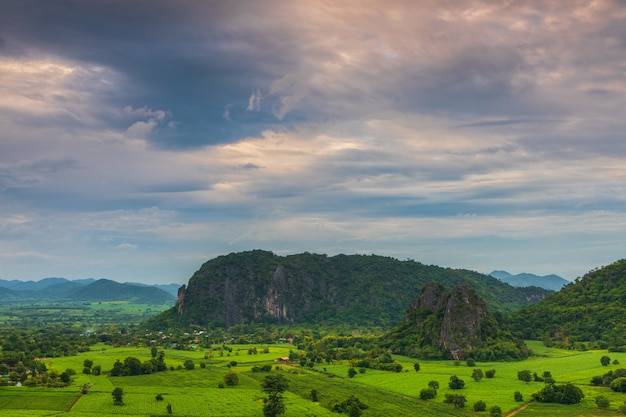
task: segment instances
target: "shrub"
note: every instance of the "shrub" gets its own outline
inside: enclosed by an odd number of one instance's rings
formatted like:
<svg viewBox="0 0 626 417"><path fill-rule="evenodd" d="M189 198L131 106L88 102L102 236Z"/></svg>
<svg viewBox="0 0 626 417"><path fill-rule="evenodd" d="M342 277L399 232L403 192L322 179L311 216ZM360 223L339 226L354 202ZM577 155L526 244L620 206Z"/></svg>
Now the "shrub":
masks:
<svg viewBox="0 0 626 417"><path fill-rule="evenodd" d="M456 375L452 375L450 378L449 384L448 384L450 389L461 389L464 387L465 383L463 380L459 379Z"/></svg>
<svg viewBox="0 0 626 417"><path fill-rule="evenodd" d="M597 396L596 395L595 402L599 409L608 409L610 406L610 401L605 397L601 395Z"/></svg>
<svg viewBox="0 0 626 417"><path fill-rule="evenodd" d="M420 366L419 363L414 363L414 365L413 366L415 371L418 372L420 370Z"/></svg>
<svg viewBox="0 0 626 417"><path fill-rule="evenodd" d="M517 391L514 394L514 400L517 402L523 402L523 396L521 392Z"/></svg>
<svg viewBox="0 0 626 417"><path fill-rule="evenodd" d="M224 382L227 386L234 386L238 385L239 381L239 379L236 373L232 372L229 372L225 374L223 378Z"/></svg>
<svg viewBox="0 0 626 417"><path fill-rule="evenodd" d="M351 378L353 378L357 373L357 371L353 368L349 368L348 372L348 376Z"/></svg>
<svg viewBox="0 0 626 417"><path fill-rule="evenodd" d="M457 408L464 408L465 404L467 400L465 396L464 395L456 394L446 394L445 397L444 403L448 403L452 404Z"/></svg>
<svg viewBox="0 0 626 417"><path fill-rule="evenodd" d="M440 382L432 380L434 381L429 381L428 386L431 388L435 390L439 389L439 383Z"/></svg>
<svg viewBox="0 0 626 417"><path fill-rule="evenodd" d="M479 412L486 411L486 407L487 407L485 402L481 400L477 400L479 401L475 402L473 408L475 412Z"/></svg>
<svg viewBox="0 0 626 417"><path fill-rule="evenodd" d="M476 364L474 359L471 358L466 361L467 366L472 367L474 367Z"/></svg>
<svg viewBox="0 0 626 417"><path fill-rule="evenodd" d="M610 383L610 387L613 391L620 392L626 392L626 377L620 377L615 379Z"/></svg>
<svg viewBox="0 0 626 417"><path fill-rule="evenodd" d="M485 371L485 376L488 378L494 378L496 371L495 369L493 369Z"/></svg>
<svg viewBox="0 0 626 417"><path fill-rule="evenodd" d="M527 383L529 383L532 379L532 374L530 370L523 370L518 372L518 379Z"/></svg>
<svg viewBox="0 0 626 417"><path fill-rule="evenodd" d="M501 417L502 413L502 411L500 407L498 406L493 406L489 411L491 417Z"/></svg>
<svg viewBox="0 0 626 417"><path fill-rule="evenodd" d="M436 390L432 388L425 388L420 391L420 399L425 400L427 400L432 399L436 397Z"/></svg>
<svg viewBox="0 0 626 417"><path fill-rule="evenodd" d="M568 383L559 386L553 385L548 385L543 389L533 394L533 399L542 402L566 404L575 404L580 402L584 396L582 390L576 386Z"/></svg>
<svg viewBox="0 0 626 417"><path fill-rule="evenodd" d="M610 357L606 355L601 357L600 361L603 367L604 366L608 366L610 363Z"/></svg>
<svg viewBox="0 0 626 417"><path fill-rule="evenodd" d="M476 382L480 381L483 377L483 371L480 369L474 369L472 373L472 377Z"/></svg>

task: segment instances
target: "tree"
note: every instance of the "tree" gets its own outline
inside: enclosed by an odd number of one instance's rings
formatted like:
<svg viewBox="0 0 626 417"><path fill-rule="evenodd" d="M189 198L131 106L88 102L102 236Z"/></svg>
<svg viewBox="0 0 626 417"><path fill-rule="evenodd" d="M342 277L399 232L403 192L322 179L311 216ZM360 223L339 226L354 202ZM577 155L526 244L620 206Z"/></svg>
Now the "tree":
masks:
<svg viewBox="0 0 626 417"><path fill-rule="evenodd" d="M605 397L601 395L597 396L596 395L595 402L599 409L608 409L610 406L610 401Z"/></svg>
<svg viewBox="0 0 626 417"><path fill-rule="evenodd" d="M275 417L284 414L285 408L282 395L288 388L288 381L282 374L275 375L267 375L261 384L262 390L269 396L264 401L263 412L265 417Z"/></svg>
<svg viewBox="0 0 626 417"><path fill-rule="evenodd" d="M481 369L475 368L477 369L473 369L472 376L472 377L476 382L480 381L483 377L483 372Z"/></svg>
<svg viewBox="0 0 626 417"><path fill-rule="evenodd" d="M610 357L605 355L601 357L600 361L603 367L604 366L608 366L610 363L611 362Z"/></svg>
<svg viewBox="0 0 626 417"><path fill-rule="evenodd" d="M351 379L352 378L357 374L357 372L354 368L350 367L348 371L348 375Z"/></svg>
<svg viewBox="0 0 626 417"><path fill-rule="evenodd" d="M89 359L85 359L83 365L86 368L92 368L93 364L93 361Z"/></svg>
<svg viewBox="0 0 626 417"><path fill-rule="evenodd" d="M517 391L514 394L514 400L517 402L523 402L523 396L521 392Z"/></svg>
<svg viewBox="0 0 626 417"><path fill-rule="evenodd" d="M318 402L318 391L316 389L312 389L311 392L311 401L314 402Z"/></svg>
<svg viewBox="0 0 626 417"><path fill-rule="evenodd" d="M114 405L123 405L123 397L124 393L122 388L118 387L116 387L112 392L113 401Z"/></svg>
<svg viewBox="0 0 626 417"><path fill-rule="evenodd" d="M425 400L432 399L436 397L436 390L432 388L425 388L420 391L420 399Z"/></svg>
<svg viewBox="0 0 626 417"><path fill-rule="evenodd" d="M195 368L195 364L194 364L193 360L189 359L186 359L184 362L184 368L188 370L192 370Z"/></svg>
<svg viewBox="0 0 626 417"><path fill-rule="evenodd" d="M68 372L64 372L60 374L60 378L63 383L68 384L71 382L71 377L69 373Z"/></svg>
<svg viewBox="0 0 626 417"><path fill-rule="evenodd" d="M97 365L93 367L92 366L91 373L92 375L97 376L101 374L101 365Z"/></svg>
<svg viewBox="0 0 626 417"><path fill-rule="evenodd" d="M532 379L532 374L530 370L523 370L518 372L518 379L527 383L529 383Z"/></svg>
<svg viewBox="0 0 626 417"><path fill-rule="evenodd" d="M625 393L626 391L626 377L620 377L615 379L610 383L610 387L613 391Z"/></svg>
<svg viewBox="0 0 626 417"><path fill-rule="evenodd" d="M465 396L464 395L456 394L445 394L445 398L444 403L448 403L452 404L457 408L464 408L465 404L467 400Z"/></svg>
<svg viewBox="0 0 626 417"><path fill-rule="evenodd" d="M496 371L495 369L493 369L485 371L485 376L488 378L494 378Z"/></svg>
<svg viewBox="0 0 626 417"><path fill-rule="evenodd" d="M471 358L466 361L466 365L470 367L474 367L476 364L474 359Z"/></svg>
<svg viewBox="0 0 626 417"><path fill-rule="evenodd" d="M233 372L229 372L225 374L223 378L224 382L227 386L234 386L238 385L239 381L238 375Z"/></svg>
<svg viewBox="0 0 626 417"><path fill-rule="evenodd" d="M480 400L476 401L478 402L475 402L473 408L475 412L479 412L486 411L486 404L484 401Z"/></svg>
<svg viewBox="0 0 626 417"><path fill-rule="evenodd" d="M434 381L429 381L428 386L433 389L436 390L438 390L440 385L438 381L436 381L432 380Z"/></svg>
<svg viewBox="0 0 626 417"><path fill-rule="evenodd" d="M498 406L492 406L494 407L490 408L490 416L493 417L501 417L502 413L502 411L500 407Z"/></svg>
<svg viewBox="0 0 626 417"><path fill-rule="evenodd" d="M418 372L420 371L420 367L419 363L414 363L414 365L413 366L415 371Z"/></svg>
<svg viewBox="0 0 626 417"><path fill-rule="evenodd" d="M463 380L459 379L456 375L452 375L450 378L449 384L448 384L450 389L461 389L464 387L465 383Z"/></svg>

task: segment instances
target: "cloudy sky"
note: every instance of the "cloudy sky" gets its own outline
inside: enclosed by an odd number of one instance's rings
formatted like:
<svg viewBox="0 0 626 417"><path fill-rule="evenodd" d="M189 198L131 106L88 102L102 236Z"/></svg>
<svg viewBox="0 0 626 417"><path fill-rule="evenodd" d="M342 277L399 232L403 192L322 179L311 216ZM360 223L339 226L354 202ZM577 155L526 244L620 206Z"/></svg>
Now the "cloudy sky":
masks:
<svg viewBox="0 0 626 417"><path fill-rule="evenodd" d="M574 1L344 1L2 0L0 10L0 279L20 279L105 277L121 281L184 282L209 258L241 250L264 249L277 253L376 254L487 273L494 269L542 274L556 273L569 280L626 256L626 3L622 0Z"/></svg>

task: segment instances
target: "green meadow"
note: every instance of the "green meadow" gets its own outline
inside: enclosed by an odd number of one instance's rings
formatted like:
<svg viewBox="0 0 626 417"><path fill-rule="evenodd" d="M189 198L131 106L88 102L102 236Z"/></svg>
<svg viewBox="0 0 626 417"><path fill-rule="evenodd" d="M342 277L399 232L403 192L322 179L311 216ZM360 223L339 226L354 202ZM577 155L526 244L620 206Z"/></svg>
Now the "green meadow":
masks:
<svg viewBox="0 0 626 417"><path fill-rule="evenodd" d="M521 362L478 362L474 368L463 362L417 360L399 356L394 358L402 363L404 370L399 373L368 369L357 373L352 379L348 377L349 363L316 364L312 369L298 364L275 363L273 359L289 355L292 345L256 345L258 354L248 354L249 345L229 345L229 350L165 350L165 362L170 370L146 375L120 377L98 376L82 373L84 359L89 359L106 371L111 369L116 360L132 356L144 361L151 358L150 348L112 348L103 344L93 346L91 351L72 356L45 360L48 367L62 373L68 368L77 370L69 387L52 389L21 387L0 387L0 416L168 416L167 404L171 404L172 416L261 417L264 395L259 386L268 372L252 372L255 365L272 364L271 373L283 373L289 382L289 389L285 394L286 416L338 416L331 409L332 405L354 395L369 406L362 416L488 416L489 412L475 413L472 405L479 400L485 401L487 408L498 405L505 415L525 405L516 415L521 417L550 416L580 416L584 417L617 415L617 407L625 403L626 395L614 392L605 387L594 387L589 384L592 377L626 366L626 353L608 353L604 351L573 351L546 348L540 342L527 342L537 355ZM529 403L532 394L545 386L542 382L523 382L517 379L517 372L526 369L541 375L548 370L557 383L573 382L583 390L585 397L580 404L568 406L551 404ZM464 409L458 409L443 402L446 393L463 394L468 399ZM420 390L428 387L429 381L438 381L440 386L436 398L427 401L419 399ZM496 371L495 377L474 381L471 376L475 368ZM234 371L240 378L237 386L220 388L225 374ZM124 389L124 406L113 405L111 393L116 386ZM462 390L449 390L448 383L451 374L466 381ZM603 395L611 401L610 410L598 410L594 400L597 395ZM600 359L604 354L624 364L601 365ZM189 370L182 367L186 359L194 360L195 369ZM524 401L520 403L514 400L515 391L522 393ZM311 390L316 390L319 402L311 402ZM86 383L91 387L89 393L81 394L81 389ZM420 372L414 372L413 364L419 362ZM156 398L158 393L164 398L160 402Z"/></svg>

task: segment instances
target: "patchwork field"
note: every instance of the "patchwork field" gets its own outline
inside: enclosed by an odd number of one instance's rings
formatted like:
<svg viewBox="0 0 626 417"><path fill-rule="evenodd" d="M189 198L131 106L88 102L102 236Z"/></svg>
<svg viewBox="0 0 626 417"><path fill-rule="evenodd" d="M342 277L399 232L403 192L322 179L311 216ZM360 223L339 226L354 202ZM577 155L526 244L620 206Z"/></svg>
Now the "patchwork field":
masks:
<svg viewBox="0 0 626 417"><path fill-rule="evenodd" d="M473 412L473 404L479 400L485 401L488 409L496 404L506 414L529 402L532 394L545 386L540 382L524 383L517 378L518 371L527 369L540 375L549 370L557 383L571 382L579 386L586 396L581 403L573 406L533 403L517 413L518 417L553 416L603 416L616 415L617 409L626 399L626 394L616 393L605 387L593 387L589 383L592 377L626 366L626 353L608 353L604 351L580 352L546 348L538 342L527 342L538 355L522 362L477 363L475 367L468 367L465 362L441 361L419 361L420 371L415 373L413 366L416 360L404 357L396 357L404 366L403 372L395 373L368 369L348 378L349 363L317 364L311 369L289 364L276 364L273 359L289 355L292 345L257 345L258 354L248 354L249 345L228 345L232 352L165 350L165 362L170 370L147 375L120 377L86 375L81 372L84 360L89 359L104 370L110 370L116 360L132 356L144 361L151 358L150 348L114 348L98 345L91 351L74 356L47 360L47 366L60 372L70 368L77 371L70 386L62 389L50 389L19 387L0 387L0 415L7 416L167 416L169 403L173 415L231 417L261 417L264 394L259 387L268 372L253 372L253 366L272 364L271 373L283 373L291 385L285 394L286 416L338 416L330 411L332 405L354 395L369 406L362 416L477 416L490 414ZM464 409L458 409L443 402L446 393L463 394L468 399ZM439 381L440 388L435 399L425 401L419 399L420 391L428 386L429 381ZM496 370L495 377L474 381L471 376L474 369ZM124 389L124 406L113 405L111 393L116 386ZM229 370L239 376L239 385L219 388ZM598 410L594 400L597 395L605 395L611 402L610 410ZM448 383L451 374L466 381L462 390L449 390ZM600 365L600 357L607 355L623 364ZM194 361L195 369L189 370L182 367L186 359ZM523 394L524 403L516 402L513 395L516 390ZM88 394L81 394L80 390L87 383L91 388ZM316 390L318 402L311 401L311 390ZM159 393L163 400L155 399Z"/></svg>

